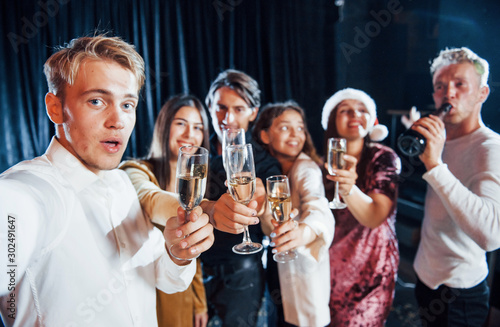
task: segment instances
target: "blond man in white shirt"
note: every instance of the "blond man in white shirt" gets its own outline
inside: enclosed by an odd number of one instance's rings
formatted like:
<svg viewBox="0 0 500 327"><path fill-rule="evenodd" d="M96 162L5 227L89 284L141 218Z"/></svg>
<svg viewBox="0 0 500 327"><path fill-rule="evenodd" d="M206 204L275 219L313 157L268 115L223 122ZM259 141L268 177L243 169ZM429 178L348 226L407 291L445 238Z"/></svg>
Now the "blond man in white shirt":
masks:
<svg viewBox="0 0 500 327"><path fill-rule="evenodd" d="M481 118L481 109L489 94L488 79L489 66L486 61L467 48L443 50L430 66L434 91L433 98L437 109L447 102L453 106L442 120L432 115L420 119L411 127L428 139L425 151L419 156L427 170L423 177L428 184L421 238L414 265L418 279L415 291L422 321L424 326L482 326L487 318L489 291L486 279L488 272L486 252L500 248L500 201L498 195L500 191L500 135L485 126Z"/></svg>
<svg viewBox="0 0 500 327"><path fill-rule="evenodd" d="M143 215L135 191L126 174L116 168L120 162L135 123L139 92L144 82L144 61L132 46L118 38L101 36L77 38L50 57L44 65L49 87L45 100L48 116L55 125L56 133L44 155L18 164L0 175L0 213L3 224L0 228L0 249L7 249L0 257L0 263L10 274L0 274L0 311L5 326L156 326L155 286L168 293L186 290L194 275L196 266L191 260L210 247L213 242L213 229L206 214L202 214L200 207L184 223L184 212L178 209L178 216L169 219L163 236Z"/></svg>

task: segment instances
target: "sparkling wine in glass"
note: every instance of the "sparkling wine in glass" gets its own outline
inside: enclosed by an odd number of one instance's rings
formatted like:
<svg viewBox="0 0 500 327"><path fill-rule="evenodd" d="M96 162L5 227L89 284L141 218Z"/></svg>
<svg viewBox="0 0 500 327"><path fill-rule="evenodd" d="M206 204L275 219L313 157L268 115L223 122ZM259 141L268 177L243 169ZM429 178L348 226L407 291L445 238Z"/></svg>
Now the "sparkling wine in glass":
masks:
<svg viewBox="0 0 500 327"><path fill-rule="evenodd" d="M345 162L343 157L346 151L346 139L342 138L328 138L328 152L327 163L328 171L330 175L334 175L332 169L343 169L345 165ZM339 187L339 182L336 182L335 184L334 199L329 203L330 209L342 209L347 207L346 204L340 201L338 189Z"/></svg>
<svg viewBox="0 0 500 327"><path fill-rule="evenodd" d="M227 171L226 164L226 153L225 149L230 145L236 145L240 144L242 145L246 143L245 138L245 130L241 128L239 129L227 129L223 130L222 147L222 153L223 165L226 171Z"/></svg>
<svg viewBox="0 0 500 327"><path fill-rule="evenodd" d="M199 205L204 196L207 182L208 160L208 152L205 148L187 145L189 146L184 146L179 149L176 174L177 178L176 189L180 205L187 211L186 219L191 211L197 206Z"/></svg>
<svg viewBox="0 0 500 327"><path fill-rule="evenodd" d="M226 169L229 192L235 201L247 205L251 200L254 194L256 187L256 181L255 168L253 156L253 152L251 144L238 145L230 145L225 148L227 161L226 164ZM238 254L251 254L261 251L263 247L262 244L253 242L250 237L248 226L244 227L243 239L242 243L236 245L231 249Z"/></svg>
<svg viewBox="0 0 500 327"><path fill-rule="evenodd" d="M267 189L267 197L273 219L279 223L282 224L289 220L292 207L290 195L290 189L288 177L285 175L274 175L276 176L271 176L266 179ZM294 260L297 258L297 254L295 250L289 250L287 251L274 254L273 259L277 262L286 262Z"/></svg>

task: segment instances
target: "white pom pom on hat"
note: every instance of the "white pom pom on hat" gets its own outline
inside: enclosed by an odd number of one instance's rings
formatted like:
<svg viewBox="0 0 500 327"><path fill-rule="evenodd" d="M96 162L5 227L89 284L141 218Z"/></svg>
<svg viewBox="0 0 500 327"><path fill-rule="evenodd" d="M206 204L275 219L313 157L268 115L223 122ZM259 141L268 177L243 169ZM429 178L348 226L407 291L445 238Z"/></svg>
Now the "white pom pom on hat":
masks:
<svg viewBox="0 0 500 327"><path fill-rule="evenodd" d="M363 91L351 88L346 88L337 92L326 101L322 113L322 121L321 121L323 129L326 130L327 128L330 115L334 108L341 102L347 99L357 100L363 103L367 109L370 115L370 119L367 123L367 129L370 135L371 140L378 142L384 140L388 135L388 130L386 126L378 123L376 112L376 105L373 99Z"/></svg>
<svg viewBox="0 0 500 327"><path fill-rule="evenodd" d="M369 132L370 138L373 141L378 142L382 141L387 137L389 133L388 128L384 125L378 123L378 119L377 119L374 126L373 126L371 131Z"/></svg>

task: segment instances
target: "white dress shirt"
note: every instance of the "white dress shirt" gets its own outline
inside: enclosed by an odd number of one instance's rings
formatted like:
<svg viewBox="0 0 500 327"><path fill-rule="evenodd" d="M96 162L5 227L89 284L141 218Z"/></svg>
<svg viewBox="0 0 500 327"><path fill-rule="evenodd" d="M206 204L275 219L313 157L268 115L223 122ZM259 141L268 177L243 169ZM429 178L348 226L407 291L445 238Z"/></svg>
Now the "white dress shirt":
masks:
<svg viewBox="0 0 500 327"><path fill-rule="evenodd" d="M321 170L316 163L305 154L301 153L288 173L290 183L292 207L299 209L299 216L295 219L308 225L318 237L311 243L306 246L302 246L296 249L298 258L293 261L278 264L279 277L285 320L293 325L312 327L327 326L330 322L330 312L329 308L330 292L330 269L329 248L333 240L335 223L333 215L325 195Z"/></svg>
<svg viewBox="0 0 500 327"><path fill-rule="evenodd" d="M88 170L54 138L43 156L16 165L0 176L0 247L2 251L0 258L2 270L0 277L0 310L5 326L54 326L59 327L82 326L157 326L155 286L168 293L185 290L192 280L196 268L195 261L186 266L178 266L171 261L166 251L163 235L144 218L135 190L125 172L118 170L103 171L97 175ZM8 250L15 248L14 256L8 256Z"/></svg>

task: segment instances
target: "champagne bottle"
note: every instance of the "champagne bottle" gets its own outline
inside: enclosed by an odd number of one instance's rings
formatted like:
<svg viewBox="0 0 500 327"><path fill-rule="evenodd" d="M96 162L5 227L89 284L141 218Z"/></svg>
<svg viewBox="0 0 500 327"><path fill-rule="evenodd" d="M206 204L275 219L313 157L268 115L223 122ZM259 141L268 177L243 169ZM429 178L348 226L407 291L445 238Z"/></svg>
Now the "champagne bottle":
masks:
<svg viewBox="0 0 500 327"><path fill-rule="evenodd" d="M425 138L421 134L410 128L399 136L397 141L397 145L400 151L405 155L411 157L416 157L423 153L427 142ZM440 107L430 114L437 116L442 120L443 118L448 112L452 107L452 105L448 103L445 103Z"/></svg>

